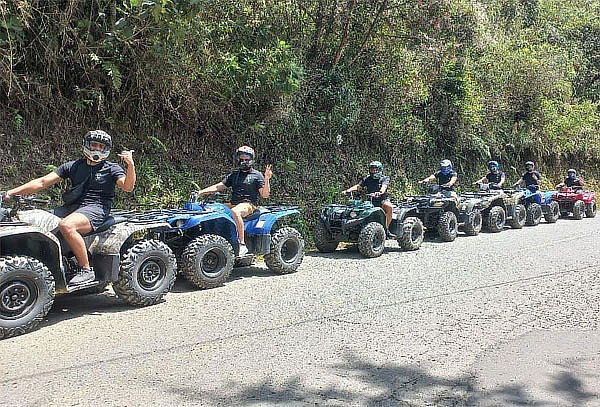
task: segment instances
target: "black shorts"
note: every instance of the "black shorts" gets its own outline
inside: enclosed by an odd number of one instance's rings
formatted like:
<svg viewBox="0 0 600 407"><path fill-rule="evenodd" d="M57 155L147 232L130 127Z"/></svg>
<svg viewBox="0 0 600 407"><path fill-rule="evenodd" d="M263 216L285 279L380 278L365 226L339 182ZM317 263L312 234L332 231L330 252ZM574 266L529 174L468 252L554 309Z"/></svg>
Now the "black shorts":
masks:
<svg viewBox="0 0 600 407"><path fill-rule="evenodd" d="M388 197L385 198L373 198L372 203L374 206L378 207L382 207L383 203L388 202L392 203Z"/></svg>
<svg viewBox="0 0 600 407"><path fill-rule="evenodd" d="M86 204L82 205L76 204L71 205L67 205L55 208L52 213L60 218L64 218L72 213L80 213L87 217L94 231L106 220L110 213L110 208L107 208L101 205L90 205Z"/></svg>

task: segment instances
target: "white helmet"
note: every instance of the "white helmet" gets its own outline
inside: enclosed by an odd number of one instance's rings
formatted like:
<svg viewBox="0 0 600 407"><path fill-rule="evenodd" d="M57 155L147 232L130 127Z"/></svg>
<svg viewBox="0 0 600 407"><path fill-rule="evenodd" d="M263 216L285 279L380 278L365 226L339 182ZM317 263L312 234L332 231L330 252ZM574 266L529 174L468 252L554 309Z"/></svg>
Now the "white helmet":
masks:
<svg viewBox="0 0 600 407"><path fill-rule="evenodd" d="M111 136L107 133L101 130L92 130L94 131L89 131L85 134L83 142L83 148L84 154L86 158L93 162L99 162L106 159L109 156L112 145L112 140ZM91 145L93 143L101 143L104 147L100 150L92 150Z"/></svg>

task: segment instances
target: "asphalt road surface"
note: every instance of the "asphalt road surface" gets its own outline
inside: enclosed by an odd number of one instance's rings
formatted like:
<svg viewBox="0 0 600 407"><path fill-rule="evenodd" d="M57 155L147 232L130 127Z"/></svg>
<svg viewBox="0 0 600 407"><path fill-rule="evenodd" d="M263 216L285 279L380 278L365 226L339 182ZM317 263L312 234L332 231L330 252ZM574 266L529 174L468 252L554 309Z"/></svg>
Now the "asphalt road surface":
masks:
<svg viewBox="0 0 600 407"><path fill-rule="evenodd" d="M531 405L542 406L600 406L600 218L577 220L562 219L557 223L472 237L461 236L451 244L428 239L417 252L401 252L393 242L379 259L363 259L352 247L328 255L309 253L297 274L276 276L260 265L235 271L230 281L220 288L198 292L181 280L161 304L146 308L130 308L111 294L59 297L46 321L32 333L0 342L0 405L115 405L119 406L158 405L286 405L493 406Z"/></svg>

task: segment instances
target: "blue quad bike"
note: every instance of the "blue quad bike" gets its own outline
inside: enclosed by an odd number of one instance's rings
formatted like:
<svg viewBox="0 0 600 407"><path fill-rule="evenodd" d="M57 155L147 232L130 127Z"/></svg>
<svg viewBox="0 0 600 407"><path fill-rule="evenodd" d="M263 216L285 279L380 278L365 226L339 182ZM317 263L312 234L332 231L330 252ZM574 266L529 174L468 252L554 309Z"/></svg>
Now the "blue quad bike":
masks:
<svg viewBox="0 0 600 407"><path fill-rule="evenodd" d="M558 203L552 200L552 197L557 191L540 191L538 186L531 186L518 190L522 193L521 202L526 208L526 226L536 226L540 223L542 216L543 216L547 223L556 223L560 215L560 209Z"/></svg>
<svg viewBox="0 0 600 407"><path fill-rule="evenodd" d="M183 208L151 211L146 215L154 219L161 218L171 225L170 229L157 231L161 240L171 248L177 257L180 273L196 287L204 289L221 286L229 277L234 267L247 267L252 265L258 255L264 256L264 261L269 269L279 274L286 274L295 272L302 262L304 255L304 239L299 231L285 224L291 216L301 214L297 206L260 206L255 212L244 219L245 241L249 254L239 258L239 241L235 223L229 208L222 204L214 201L216 194L200 202L198 193L192 193L190 200L184 204Z"/></svg>

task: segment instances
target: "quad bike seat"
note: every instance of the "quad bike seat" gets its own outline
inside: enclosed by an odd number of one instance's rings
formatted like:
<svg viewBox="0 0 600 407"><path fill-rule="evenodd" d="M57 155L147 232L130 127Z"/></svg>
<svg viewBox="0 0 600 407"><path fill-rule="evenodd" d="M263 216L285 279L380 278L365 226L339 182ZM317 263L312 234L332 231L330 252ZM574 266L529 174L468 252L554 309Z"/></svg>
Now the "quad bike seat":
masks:
<svg viewBox="0 0 600 407"><path fill-rule="evenodd" d="M244 221L249 221L254 220L258 218L263 214L271 212L268 208L264 207L260 206L262 207L259 207L251 214L243 218Z"/></svg>
<svg viewBox="0 0 600 407"><path fill-rule="evenodd" d="M96 230L88 234L88 235L95 234L103 232L107 230L112 226L116 224L124 222L128 220L128 218L121 216L109 216Z"/></svg>

